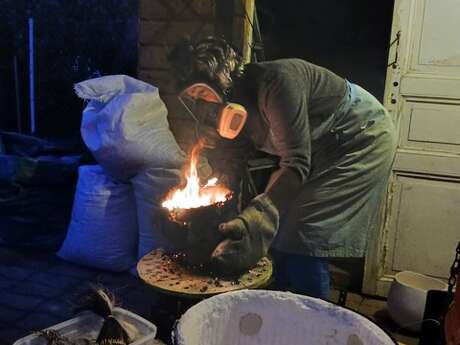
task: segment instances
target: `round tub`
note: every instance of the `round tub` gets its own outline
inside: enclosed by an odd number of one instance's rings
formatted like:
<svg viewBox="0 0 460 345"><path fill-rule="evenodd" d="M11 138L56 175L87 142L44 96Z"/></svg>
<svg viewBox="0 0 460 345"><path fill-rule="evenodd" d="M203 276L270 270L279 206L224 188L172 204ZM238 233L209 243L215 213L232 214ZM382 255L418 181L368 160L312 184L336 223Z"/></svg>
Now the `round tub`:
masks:
<svg viewBox="0 0 460 345"><path fill-rule="evenodd" d="M375 324L368 319L352 311L321 300L287 292L259 290L241 290L215 296L198 303L187 311L179 320L173 332L173 339L176 345L288 345L392 345L397 344L391 337Z"/></svg>

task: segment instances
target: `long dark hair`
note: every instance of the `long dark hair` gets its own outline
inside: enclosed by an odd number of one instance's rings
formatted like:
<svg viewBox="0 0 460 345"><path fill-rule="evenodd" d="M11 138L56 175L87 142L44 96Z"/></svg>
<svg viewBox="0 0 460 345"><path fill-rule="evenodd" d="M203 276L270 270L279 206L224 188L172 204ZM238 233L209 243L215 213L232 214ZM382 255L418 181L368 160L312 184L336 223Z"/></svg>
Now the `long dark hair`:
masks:
<svg viewBox="0 0 460 345"><path fill-rule="evenodd" d="M211 85L224 95L228 95L235 80L241 76L243 72L243 65L241 56L225 39L209 36L193 42L190 38L184 38L178 42L167 58L171 65L177 88L180 90L195 82L203 82Z"/></svg>

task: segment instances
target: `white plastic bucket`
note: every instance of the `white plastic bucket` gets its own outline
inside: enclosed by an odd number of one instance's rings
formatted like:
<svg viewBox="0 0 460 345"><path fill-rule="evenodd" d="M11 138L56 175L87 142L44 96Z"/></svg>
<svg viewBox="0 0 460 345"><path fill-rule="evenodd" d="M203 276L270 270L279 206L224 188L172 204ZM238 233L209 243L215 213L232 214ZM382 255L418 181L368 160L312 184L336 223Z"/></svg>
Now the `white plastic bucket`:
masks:
<svg viewBox="0 0 460 345"><path fill-rule="evenodd" d="M192 307L180 318L173 333L173 339L177 345L287 345L389 345L397 344L391 337L375 324L368 319L352 311L318 299L286 292L259 290L241 290L215 296L201 302Z"/></svg>

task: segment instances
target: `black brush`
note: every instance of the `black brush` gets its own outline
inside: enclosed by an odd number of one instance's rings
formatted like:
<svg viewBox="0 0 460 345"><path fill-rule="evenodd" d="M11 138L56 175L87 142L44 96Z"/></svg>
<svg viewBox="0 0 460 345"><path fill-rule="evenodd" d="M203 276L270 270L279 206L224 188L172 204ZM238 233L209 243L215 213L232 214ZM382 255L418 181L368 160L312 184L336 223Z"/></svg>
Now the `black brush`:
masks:
<svg viewBox="0 0 460 345"><path fill-rule="evenodd" d="M124 329L120 324L118 320L111 316L109 316L104 322L97 339L95 344L102 345L125 345L129 344L130 339L127 333Z"/></svg>
<svg viewBox="0 0 460 345"><path fill-rule="evenodd" d="M74 311L75 312L79 312L85 310L91 311L105 319L96 341L96 345L128 345L130 341L130 338L127 332L117 319L115 319L112 314L115 303L112 295L100 288L93 288L84 295L83 295Z"/></svg>
<svg viewBox="0 0 460 345"><path fill-rule="evenodd" d="M103 289L94 287L87 291L78 298L77 305L74 309L74 313L78 313L87 310L91 311L105 319L111 314L115 304L114 299L110 294Z"/></svg>

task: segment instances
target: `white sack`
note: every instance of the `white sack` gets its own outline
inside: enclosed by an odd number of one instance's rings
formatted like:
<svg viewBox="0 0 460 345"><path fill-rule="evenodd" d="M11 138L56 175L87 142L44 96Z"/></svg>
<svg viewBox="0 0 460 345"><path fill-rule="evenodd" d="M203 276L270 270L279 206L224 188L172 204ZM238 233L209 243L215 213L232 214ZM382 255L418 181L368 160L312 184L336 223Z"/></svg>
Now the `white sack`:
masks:
<svg viewBox="0 0 460 345"><path fill-rule="evenodd" d="M113 75L93 79L81 82L75 85L75 91L79 97L89 101L83 112L81 128L81 133L85 143L96 159L110 175L121 180L126 180L134 176L145 167L175 168L182 165L184 155L169 128L166 106L159 96L158 88L125 75Z"/></svg>
<svg viewBox="0 0 460 345"><path fill-rule="evenodd" d="M134 196L131 185L118 182L111 179L99 165L80 166L71 220L66 238L57 255L65 260L79 264L111 271L123 271L128 269L136 263L137 241L137 222Z"/></svg>
<svg viewBox="0 0 460 345"><path fill-rule="evenodd" d="M180 181L180 171L176 169L170 169L152 168L144 171L134 177L131 181L133 187L137 208L137 217L139 233L138 246L138 257L139 259L154 249L162 248L168 251L173 249L174 245L168 241L164 235L166 230L167 214L161 206L161 202L169 190L179 185Z"/></svg>

